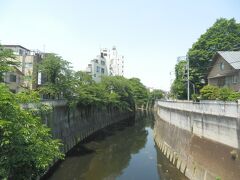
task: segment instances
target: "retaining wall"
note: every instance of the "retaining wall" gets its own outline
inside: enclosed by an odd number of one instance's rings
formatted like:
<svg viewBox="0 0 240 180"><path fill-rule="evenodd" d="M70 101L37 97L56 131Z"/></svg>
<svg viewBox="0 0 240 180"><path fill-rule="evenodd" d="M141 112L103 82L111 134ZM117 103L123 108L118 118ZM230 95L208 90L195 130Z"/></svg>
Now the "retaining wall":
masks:
<svg viewBox="0 0 240 180"><path fill-rule="evenodd" d="M96 107L81 107L69 109L64 102L60 101L59 102L53 101L54 102L48 101L50 102L45 102L53 107L53 111L47 116L43 117L44 123L49 127L50 127L54 138L61 139L64 145L63 148L63 152L66 153L74 146L86 137L95 132L109 125L119 121L124 120L133 116L134 114L131 112L122 111L115 108L109 107L98 108Z"/></svg>
<svg viewBox="0 0 240 180"><path fill-rule="evenodd" d="M239 156L239 108L237 103L214 103L208 102L204 103L178 102L158 101L155 106L155 116L156 120L154 130L155 142L168 159L183 173L190 179L202 180L219 178L226 180L240 179L240 163L239 158L234 159L234 155Z"/></svg>

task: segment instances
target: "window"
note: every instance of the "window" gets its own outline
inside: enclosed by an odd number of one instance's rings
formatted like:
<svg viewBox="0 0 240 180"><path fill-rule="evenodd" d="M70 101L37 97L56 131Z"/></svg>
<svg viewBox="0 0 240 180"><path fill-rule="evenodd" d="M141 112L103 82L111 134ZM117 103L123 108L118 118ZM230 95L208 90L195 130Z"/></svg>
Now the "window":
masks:
<svg viewBox="0 0 240 180"><path fill-rule="evenodd" d="M101 67L97 66L97 72L100 72L100 68Z"/></svg>
<svg viewBox="0 0 240 180"><path fill-rule="evenodd" d="M104 53L104 56L107 56L107 53Z"/></svg>
<svg viewBox="0 0 240 180"><path fill-rule="evenodd" d="M237 83L237 76L235 75L233 76L232 77L232 83Z"/></svg>
<svg viewBox="0 0 240 180"><path fill-rule="evenodd" d="M33 64L32 66L32 63L26 63L25 66L27 68L32 68Z"/></svg>
<svg viewBox="0 0 240 180"><path fill-rule="evenodd" d="M219 77L217 84L219 87L223 87L225 84L225 77L221 77L220 79Z"/></svg>
<svg viewBox="0 0 240 180"><path fill-rule="evenodd" d="M105 65L105 62L103 61L101 61L101 65Z"/></svg>
<svg viewBox="0 0 240 180"><path fill-rule="evenodd" d="M224 62L223 62L221 63L220 64L220 70L224 70Z"/></svg>
<svg viewBox="0 0 240 180"><path fill-rule="evenodd" d="M10 82L16 82L16 75L10 74Z"/></svg>
<svg viewBox="0 0 240 180"><path fill-rule="evenodd" d="M96 58L95 62L98 63L98 60Z"/></svg>
<svg viewBox="0 0 240 180"><path fill-rule="evenodd" d="M105 71L104 68L101 68L101 72L103 75Z"/></svg>
<svg viewBox="0 0 240 180"><path fill-rule="evenodd" d="M23 55L23 50L21 49L19 49L19 55Z"/></svg>

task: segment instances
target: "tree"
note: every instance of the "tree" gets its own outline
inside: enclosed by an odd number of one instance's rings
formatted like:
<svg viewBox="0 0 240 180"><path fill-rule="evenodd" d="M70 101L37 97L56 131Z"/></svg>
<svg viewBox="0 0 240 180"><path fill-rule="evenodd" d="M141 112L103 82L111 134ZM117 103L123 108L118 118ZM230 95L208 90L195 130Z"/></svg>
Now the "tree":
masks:
<svg viewBox="0 0 240 180"><path fill-rule="evenodd" d="M224 18L220 18L203 34L200 37L197 42L193 44L191 49L188 51L188 55L190 63L190 79L196 86L197 91L203 87L203 83L202 85L201 80L203 77L207 83L207 75L208 71L211 66L211 60L214 54L218 51L231 51L236 50L240 48L240 24L236 22L234 18L229 20Z"/></svg>
<svg viewBox="0 0 240 180"><path fill-rule="evenodd" d="M50 131L50 129L43 125L39 117L37 117L30 112L32 111L25 110L21 108L18 102L26 99L27 98L19 99L18 100L17 96L10 92L6 86L0 83L0 138L0 178L15 179L35 179L39 175L52 163L55 158L62 158L63 154L60 152L59 148L61 144L58 140L53 140Z"/></svg>
<svg viewBox="0 0 240 180"><path fill-rule="evenodd" d="M0 44L0 82L3 82L3 73L13 70L12 69L11 65L12 66L18 66L19 64L20 63L15 60L15 57L12 51L8 49L4 49Z"/></svg>
<svg viewBox="0 0 240 180"><path fill-rule="evenodd" d="M135 110L135 104L134 97L130 84L129 80L121 76L106 76L102 78L101 85L105 91L108 95L109 96L108 99L112 99L112 101L116 101L118 103L116 104L119 108L124 109L125 109L133 111Z"/></svg>
<svg viewBox="0 0 240 180"><path fill-rule="evenodd" d="M68 97L69 95L69 91L72 84L72 71L69 62L64 60L59 56L55 54L52 53L46 54L39 66L39 69L42 74L44 79L44 83L42 87L40 88L40 92L44 94L49 96L51 98L56 99L54 98L59 98L61 96L65 97L64 96Z"/></svg>
<svg viewBox="0 0 240 180"><path fill-rule="evenodd" d="M175 66L175 71L176 77L171 87L171 95L173 98L180 99L185 99L187 98L187 94L186 77L186 66L187 62L183 60L181 61L179 61Z"/></svg>
<svg viewBox="0 0 240 180"><path fill-rule="evenodd" d="M154 105L155 100L156 100L160 99L164 97L164 95L163 91L158 89L154 89L153 91L149 93L149 101L150 107L153 107Z"/></svg>
<svg viewBox="0 0 240 180"><path fill-rule="evenodd" d="M145 106L148 100L148 92L145 86L141 83L140 79L136 78L132 78L130 79L129 80L129 81L132 91L135 103L138 107Z"/></svg>
<svg viewBox="0 0 240 180"><path fill-rule="evenodd" d="M78 71L74 73L74 79L77 86L84 84L94 84L95 82L94 80L93 82L92 76L87 73L82 71Z"/></svg>

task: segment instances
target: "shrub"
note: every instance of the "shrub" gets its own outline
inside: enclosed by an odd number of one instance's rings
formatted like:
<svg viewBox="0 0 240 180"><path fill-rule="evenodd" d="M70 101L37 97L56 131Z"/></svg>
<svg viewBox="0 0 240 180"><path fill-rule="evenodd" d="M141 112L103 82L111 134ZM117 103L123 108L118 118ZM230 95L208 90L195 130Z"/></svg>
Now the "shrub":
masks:
<svg viewBox="0 0 240 180"><path fill-rule="evenodd" d="M191 97L194 102L199 102L199 94L192 94L192 96Z"/></svg>
<svg viewBox="0 0 240 180"><path fill-rule="evenodd" d="M234 92L230 94L228 98L228 101L238 101L236 100L240 99L240 93L238 92Z"/></svg>
<svg viewBox="0 0 240 180"><path fill-rule="evenodd" d="M233 93L234 95L234 91L232 89L224 87L225 88L220 88L219 91L219 99L225 101L229 100L229 98Z"/></svg>
<svg viewBox="0 0 240 180"><path fill-rule="evenodd" d="M240 92L235 92L231 89L226 87L222 88L219 88L215 86L209 85L208 85L204 87L200 90L201 99L206 100L214 100L231 101L238 101L236 100L240 99Z"/></svg>
<svg viewBox="0 0 240 180"><path fill-rule="evenodd" d="M219 88L215 86L209 85L205 86L200 90L201 99L206 100L214 100L219 99Z"/></svg>

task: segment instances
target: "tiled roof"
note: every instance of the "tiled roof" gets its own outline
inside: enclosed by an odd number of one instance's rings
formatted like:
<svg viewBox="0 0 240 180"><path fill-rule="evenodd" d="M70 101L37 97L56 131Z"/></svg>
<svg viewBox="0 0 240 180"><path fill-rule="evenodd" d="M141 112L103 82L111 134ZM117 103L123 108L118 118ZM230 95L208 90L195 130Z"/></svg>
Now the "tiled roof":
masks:
<svg viewBox="0 0 240 180"><path fill-rule="evenodd" d="M238 69L240 69L240 51L218 51L218 54L224 58L232 67L233 65L233 68Z"/></svg>

